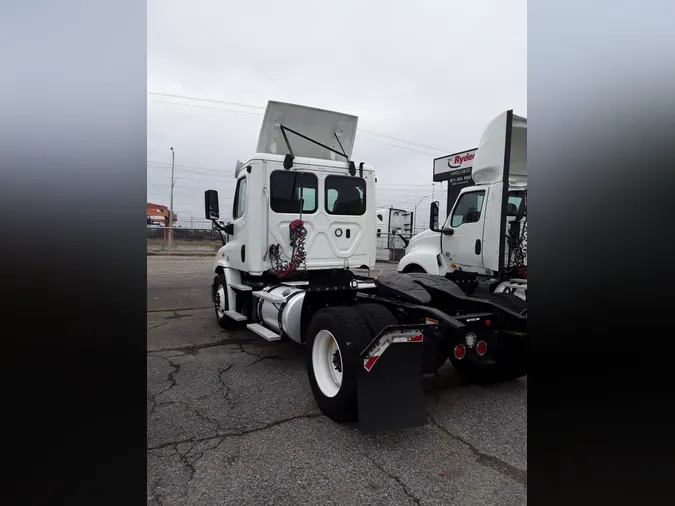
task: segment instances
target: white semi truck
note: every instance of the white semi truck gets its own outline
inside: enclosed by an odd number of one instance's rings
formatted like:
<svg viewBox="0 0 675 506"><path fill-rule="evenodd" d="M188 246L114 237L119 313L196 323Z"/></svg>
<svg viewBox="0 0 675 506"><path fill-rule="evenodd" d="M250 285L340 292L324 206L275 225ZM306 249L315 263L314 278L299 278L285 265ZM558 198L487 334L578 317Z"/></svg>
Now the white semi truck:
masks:
<svg viewBox="0 0 675 506"><path fill-rule="evenodd" d="M442 227L438 226L438 202L431 205L431 228L412 238L406 249L406 254L399 263L398 271L404 273L425 273L442 276L457 283L468 293L502 293L515 295L526 301L527 295L527 119L506 111L490 122L484 132L472 161L470 186L462 188L454 203L449 203L447 217Z"/></svg>
<svg viewBox="0 0 675 506"><path fill-rule="evenodd" d="M426 424L421 375L434 372L449 359L466 381L487 382L507 380L527 374L527 318L520 303L505 295L468 296L455 282L434 275L392 273L375 278L357 276L353 270L376 267L376 227L375 170L363 162L355 163L351 158L357 123L355 116L277 102L268 102L255 155L237 166L231 223L220 224L217 190L205 191L205 215L220 232L223 243L216 256L211 287L217 323L228 330L240 325L269 342L289 340L305 346L305 361L311 390L320 410L335 421L360 421L363 430L372 431Z"/></svg>

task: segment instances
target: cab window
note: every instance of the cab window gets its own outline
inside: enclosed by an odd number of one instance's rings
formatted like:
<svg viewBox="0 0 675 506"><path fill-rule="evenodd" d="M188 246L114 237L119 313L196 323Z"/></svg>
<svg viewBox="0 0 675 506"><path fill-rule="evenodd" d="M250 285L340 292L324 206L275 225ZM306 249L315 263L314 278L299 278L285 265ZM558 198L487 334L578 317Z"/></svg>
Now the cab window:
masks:
<svg viewBox="0 0 675 506"><path fill-rule="evenodd" d="M233 213L232 217L235 220L239 218L244 214L246 207L246 191L247 181L246 177L243 177L237 181L237 185L236 189L234 202L233 207Z"/></svg>
<svg viewBox="0 0 675 506"><path fill-rule="evenodd" d="M345 176L327 176L325 180L325 208L327 213L333 215L342 215L359 216L364 214L366 210L366 183L364 179L359 177Z"/></svg>
<svg viewBox="0 0 675 506"><path fill-rule="evenodd" d="M479 222L481 214L485 191L477 191L463 194L458 201L452 214L451 221L451 227L455 228L465 224Z"/></svg>
<svg viewBox="0 0 675 506"><path fill-rule="evenodd" d="M517 190L515 191L510 191L508 195L507 207L506 216L517 216L521 206L525 200L526 192L525 190Z"/></svg>
<svg viewBox="0 0 675 506"><path fill-rule="evenodd" d="M302 212L308 214L314 213L317 209L317 196L318 180L315 174L309 173L301 173L293 171L278 170L271 173L270 178L270 203L272 211L276 213L300 213L300 199L303 200Z"/></svg>

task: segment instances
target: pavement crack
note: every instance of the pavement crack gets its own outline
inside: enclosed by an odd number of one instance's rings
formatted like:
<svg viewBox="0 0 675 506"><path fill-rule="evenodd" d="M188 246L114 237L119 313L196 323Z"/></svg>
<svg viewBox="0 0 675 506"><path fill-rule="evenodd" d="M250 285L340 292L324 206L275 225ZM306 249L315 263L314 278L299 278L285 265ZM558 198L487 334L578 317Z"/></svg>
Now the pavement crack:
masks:
<svg viewBox="0 0 675 506"><path fill-rule="evenodd" d="M275 421L274 421L262 426L254 428L242 430L237 432L225 435L223 439L234 436L240 436L262 431L284 424L294 421L302 419L312 419L321 417L325 416L321 413L311 413L307 414L299 415Z"/></svg>
<svg viewBox="0 0 675 506"><path fill-rule="evenodd" d="M148 399L153 403L148 416L153 414L156 408L165 403L157 403L157 397L167 392L177 386L177 382L174 376L179 373L181 369L181 365L173 362L168 358L160 357L167 361L173 369L166 378L170 385L152 396L148 391L146 394Z"/></svg>
<svg viewBox="0 0 675 506"><path fill-rule="evenodd" d="M164 309L149 309L145 312L150 313L173 312L180 311L196 310L209 309L214 307L209 305L210 306L190 307L186 308Z"/></svg>
<svg viewBox="0 0 675 506"><path fill-rule="evenodd" d="M267 360L283 360L283 357L279 355L263 355L265 356L261 356L257 359L246 366L247 367L249 367L262 361Z"/></svg>
<svg viewBox="0 0 675 506"><path fill-rule="evenodd" d="M211 343L193 344L172 348L148 349L147 353L171 352L173 351L182 352L185 354L195 354L196 351L203 349L225 346L241 346L241 343L235 342L229 339L223 339Z"/></svg>
<svg viewBox="0 0 675 506"><path fill-rule="evenodd" d="M190 474L188 481L189 484L194 477L196 470L196 466L198 463L204 456L206 452L212 450L217 447L220 441L216 440L216 444L210 447L202 448L198 451L192 454L193 448L202 443L198 442L191 445L183 454L179 456Z"/></svg>
<svg viewBox="0 0 675 506"><path fill-rule="evenodd" d="M164 322L159 323L148 327L147 329L148 331L151 330L161 327L171 322L167 321L164 321Z"/></svg>
<svg viewBox="0 0 675 506"><path fill-rule="evenodd" d="M219 370L218 375L218 380L223 390L223 396L227 402L231 410L235 407L234 401L231 397L231 387L226 384L222 376L231 369L235 364L231 364L223 369Z"/></svg>
<svg viewBox="0 0 675 506"><path fill-rule="evenodd" d="M237 437L259 432L264 431L277 426L302 419L313 419L325 416L320 413L309 413L307 414L299 415L278 420L269 423L262 426L245 429L233 430L220 432L214 435L195 438L196 437L173 441L169 441L152 446L147 447L148 452L161 449L170 448L177 452L177 445L188 443L199 443L208 441L219 440L217 445L213 446L213 449L229 437Z"/></svg>
<svg viewBox="0 0 675 506"><path fill-rule="evenodd" d="M402 489L405 494L417 505L421 505L421 500L413 494L403 482L400 478L384 469L382 466L369 456L365 454L361 455L368 460L379 470L390 478L397 482L397 483Z"/></svg>
<svg viewBox="0 0 675 506"><path fill-rule="evenodd" d="M264 358L264 353L257 353L247 350L244 348L244 344L248 344L246 343L236 343L239 347L241 353L245 354L259 358Z"/></svg>
<svg viewBox="0 0 675 506"><path fill-rule="evenodd" d="M172 315L164 317L165 320L181 320L181 319L186 317L187 316L180 315L176 312L179 310L174 310L170 312L172 312ZM165 322L168 323L170 322Z"/></svg>
<svg viewBox="0 0 675 506"><path fill-rule="evenodd" d="M476 457L479 464L488 467L513 480L523 485L527 486L527 471L512 465L497 457L484 453L469 442L459 436L452 433L440 424L430 415L428 415L429 420L439 429L447 435L465 445Z"/></svg>

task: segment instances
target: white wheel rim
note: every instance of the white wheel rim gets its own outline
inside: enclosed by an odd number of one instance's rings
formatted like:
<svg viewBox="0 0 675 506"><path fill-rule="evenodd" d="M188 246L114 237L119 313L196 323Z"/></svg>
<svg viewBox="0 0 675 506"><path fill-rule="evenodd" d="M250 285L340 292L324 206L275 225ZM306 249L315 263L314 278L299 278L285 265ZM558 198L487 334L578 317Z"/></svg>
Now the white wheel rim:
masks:
<svg viewBox="0 0 675 506"><path fill-rule="evenodd" d="M219 318L223 318L225 314L226 309L225 304L226 299L225 290L223 285L219 285L216 293L217 295L217 299L216 308Z"/></svg>
<svg viewBox="0 0 675 506"><path fill-rule="evenodd" d="M322 330L317 333L313 343L312 354L312 362L315 379L322 393L327 397L333 397L337 395L341 387L343 372L343 363L340 348L335 338L332 333L326 330ZM338 366L333 362L337 360Z"/></svg>

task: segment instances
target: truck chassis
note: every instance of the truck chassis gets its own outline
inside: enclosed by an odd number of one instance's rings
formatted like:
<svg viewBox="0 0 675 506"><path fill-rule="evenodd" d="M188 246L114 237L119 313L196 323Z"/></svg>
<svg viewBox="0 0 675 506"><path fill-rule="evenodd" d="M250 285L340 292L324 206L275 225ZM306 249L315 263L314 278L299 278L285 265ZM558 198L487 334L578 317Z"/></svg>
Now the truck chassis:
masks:
<svg viewBox="0 0 675 506"><path fill-rule="evenodd" d="M421 376L433 373L449 359L463 381L482 384L513 379L527 374L527 330L526 302L510 294L491 294L481 297L469 295L457 284L440 276L393 273L374 278L358 276L347 270L308 272L289 280L245 276L241 284L230 284L236 295L231 308L227 300L223 270L214 274L212 292L216 315L221 326L230 329L239 322L247 322L247 328L269 341L293 340L306 346L305 361L313 394L321 410L338 423L359 421L362 429L369 432L426 424Z"/></svg>

